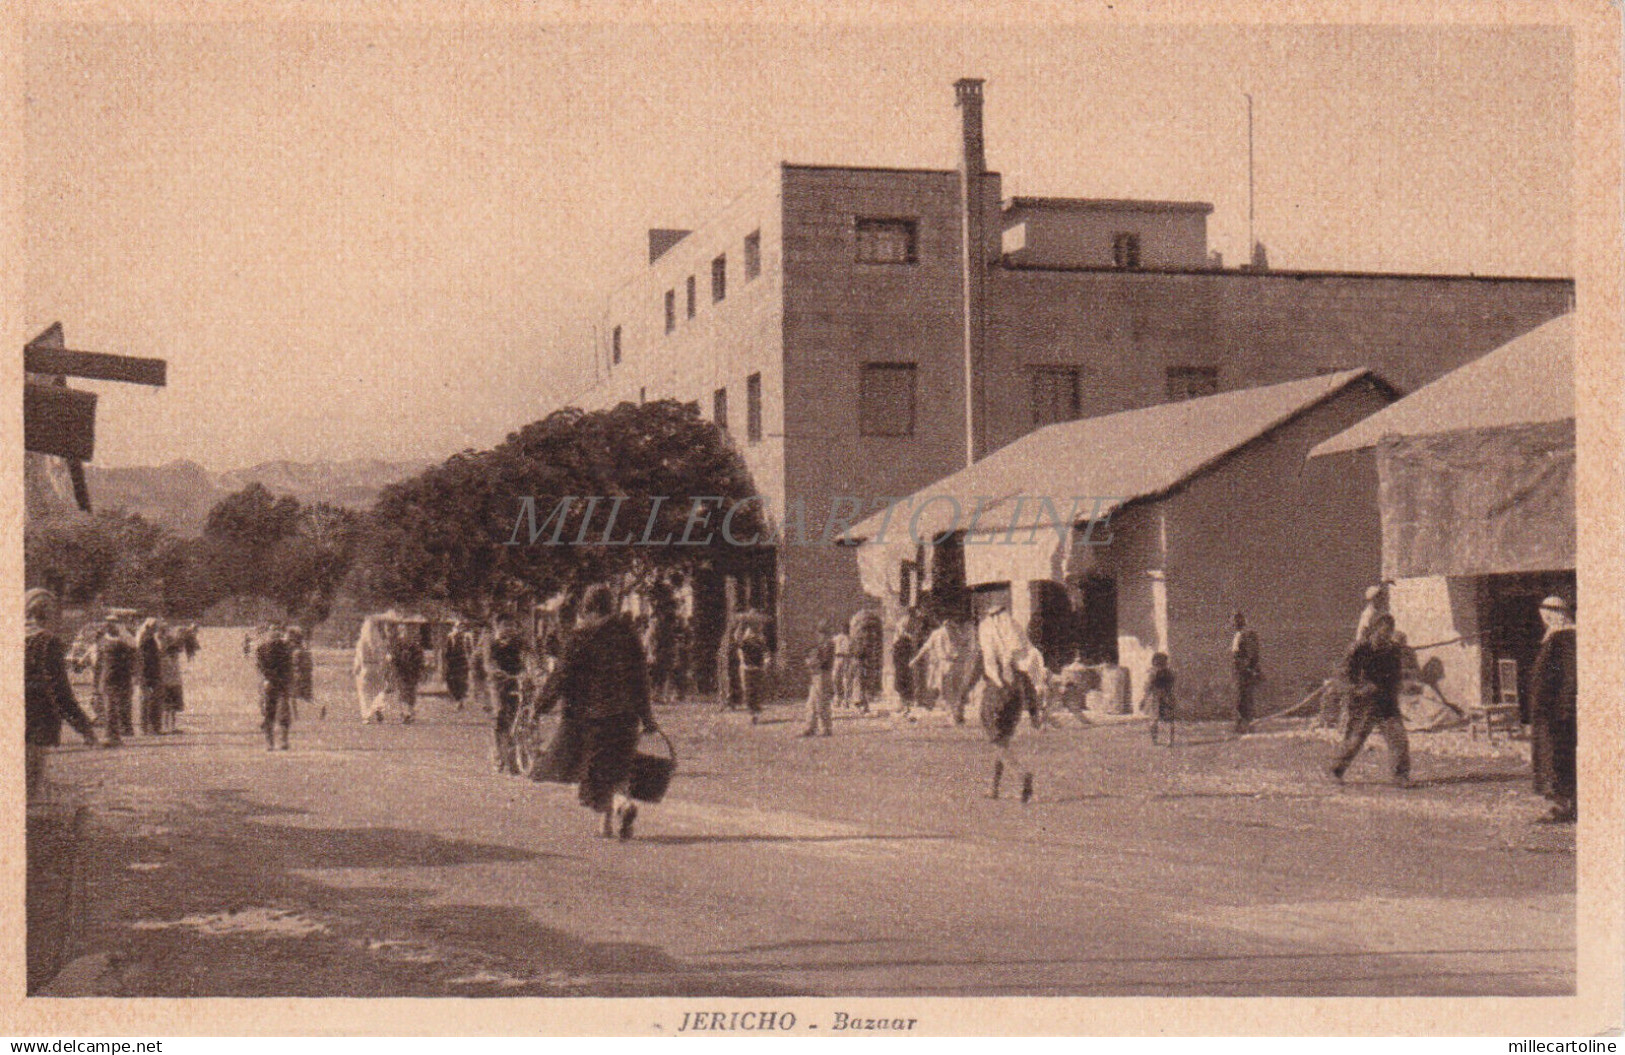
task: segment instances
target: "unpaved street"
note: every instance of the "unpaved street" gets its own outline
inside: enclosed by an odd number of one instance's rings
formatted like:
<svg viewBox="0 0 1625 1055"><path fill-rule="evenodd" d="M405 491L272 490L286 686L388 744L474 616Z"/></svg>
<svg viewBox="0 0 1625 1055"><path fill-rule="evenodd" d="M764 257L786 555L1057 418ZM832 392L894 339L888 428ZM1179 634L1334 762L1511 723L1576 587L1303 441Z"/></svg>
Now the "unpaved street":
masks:
<svg viewBox="0 0 1625 1055"><path fill-rule="evenodd" d="M1016 741L1040 774L1034 804L982 798L991 754L978 728L883 717L840 717L834 738L799 740L799 710L785 702L759 727L700 702L659 711L683 759L668 802L645 810L632 843L602 841L571 790L493 773L486 716L427 696L417 724L360 725L343 654L320 653L317 683L329 714L301 713L290 752L266 753L257 729L251 667L232 632L212 631L190 672L183 735L135 741L118 751L61 750L52 764L62 798L88 807L76 849L36 855L34 870L75 869L76 915L60 955L67 968L41 991L65 995L1417 994L1558 994L1574 989L1574 831L1529 824L1541 807L1514 752L1471 749L1464 739L1418 736L1417 790L1387 788L1380 746L1363 757L1340 789L1322 771L1331 743L1300 731L1269 732L1238 742L1217 725L1193 726L1176 749L1152 747L1143 726L1023 728Z"/></svg>

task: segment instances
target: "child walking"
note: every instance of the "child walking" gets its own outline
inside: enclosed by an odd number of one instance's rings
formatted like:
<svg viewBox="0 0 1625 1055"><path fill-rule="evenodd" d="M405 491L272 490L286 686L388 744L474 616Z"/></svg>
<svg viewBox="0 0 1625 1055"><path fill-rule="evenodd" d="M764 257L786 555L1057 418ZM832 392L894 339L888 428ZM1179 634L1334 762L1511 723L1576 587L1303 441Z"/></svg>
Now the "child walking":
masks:
<svg viewBox="0 0 1625 1055"><path fill-rule="evenodd" d="M1151 738L1153 743L1159 743L1159 726L1167 724L1167 747L1174 747L1175 729L1175 705L1174 696L1175 676L1170 667L1168 654L1158 651L1152 657L1143 707L1152 715Z"/></svg>

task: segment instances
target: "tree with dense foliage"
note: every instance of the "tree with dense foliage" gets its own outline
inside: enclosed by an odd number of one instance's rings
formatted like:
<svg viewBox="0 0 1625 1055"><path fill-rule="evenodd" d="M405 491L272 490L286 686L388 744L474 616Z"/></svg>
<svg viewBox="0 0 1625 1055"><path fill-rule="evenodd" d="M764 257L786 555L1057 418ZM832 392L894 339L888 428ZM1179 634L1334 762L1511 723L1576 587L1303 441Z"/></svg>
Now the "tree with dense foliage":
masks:
<svg viewBox="0 0 1625 1055"><path fill-rule="evenodd" d="M137 515L114 511L88 515L76 512L31 520L25 527L25 573L28 584L50 586L68 605L90 604L105 596L109 603L124 605L146 605L152 601L143 581L143 568L155 550L167 539L162 529Z"/></svg>
<svg viewBox="0 0 1625 1055"><path fill-rule="evenodd" d="M647 582L667 573L729 564L763 534L765 518L741 458L721 431L687 405L670 400L589 412L567 408L522 428L492 451L466 451L417 476L385 489L374 509L352 581L362 595L383 603L436 602L470 612L523 597L546 596L597 581Z"/></svg>

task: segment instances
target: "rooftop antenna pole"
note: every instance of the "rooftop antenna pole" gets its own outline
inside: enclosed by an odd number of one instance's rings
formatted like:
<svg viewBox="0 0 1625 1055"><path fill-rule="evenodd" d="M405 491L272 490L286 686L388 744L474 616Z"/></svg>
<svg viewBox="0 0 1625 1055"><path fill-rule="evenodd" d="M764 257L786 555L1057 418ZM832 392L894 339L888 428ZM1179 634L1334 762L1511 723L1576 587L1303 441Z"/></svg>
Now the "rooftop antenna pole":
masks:
<svg viewBox="0 0 1625 1055"><path fill-rule="evenodd" d="M1247 103L1248 178L1248 255L1250 260L1256 244L1254 233L1254 133L1253 98L1250 93L1244 93Z"/></svg>

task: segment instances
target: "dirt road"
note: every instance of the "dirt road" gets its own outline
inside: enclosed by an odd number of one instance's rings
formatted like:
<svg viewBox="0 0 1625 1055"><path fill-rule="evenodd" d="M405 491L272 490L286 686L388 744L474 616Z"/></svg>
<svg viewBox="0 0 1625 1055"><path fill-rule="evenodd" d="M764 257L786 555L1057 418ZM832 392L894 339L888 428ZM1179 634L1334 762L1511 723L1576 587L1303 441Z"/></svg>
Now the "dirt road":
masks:
<svg viewBox="0 0 1625 1055"><path fill-rule="evenodd" d="M301 713L290 752L267 753L257 729L252 673L235 634L212 632L190 673L183 735L135 741L118 751L61 750L52 765L63 799L88 806L76 851L32 862L37 873L74 869L79 902L59 975L40 991L62 995L217 995L1558 994L1574 990L1575 865L1572 830L1530 825L1540 808L1516 755L1468 749L1462 740L1420 737L1414 791L1384 785L1381 748L1368 752L1340 788L1323 775L1331 744L1296 731L1234 739L1218 726L1192 726L1179 748L1153 747L1143 726L1023 728L1016 741L1039 773L1036 802L983 798L991 754L977 728L883 717L840 717L833 738L797 739L800 713L785 703L758 727L699 703L662 710L683 762L668 802L645 810L634 842L602 841L570 790L493 773L486 717L428 696L414 725L359 723L343 655L323 654L317 676L327 718Z"/></svg>

